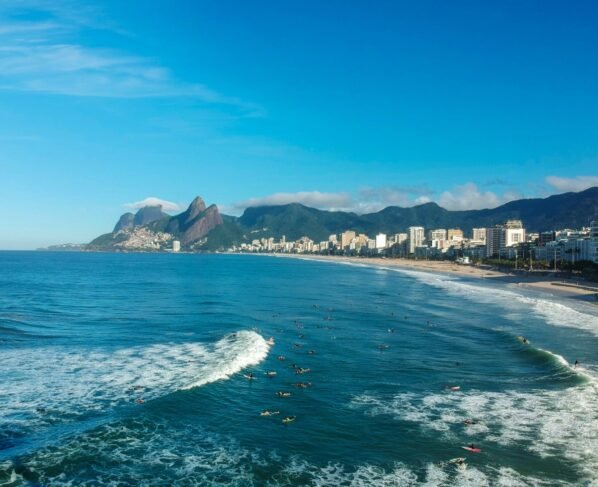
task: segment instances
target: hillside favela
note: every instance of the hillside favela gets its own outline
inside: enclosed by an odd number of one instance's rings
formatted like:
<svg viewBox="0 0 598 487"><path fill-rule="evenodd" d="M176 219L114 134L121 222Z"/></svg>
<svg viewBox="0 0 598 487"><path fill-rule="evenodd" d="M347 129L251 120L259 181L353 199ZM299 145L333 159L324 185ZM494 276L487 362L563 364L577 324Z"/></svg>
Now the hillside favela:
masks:
<svg viewBox="0 0 598 487"><path fill-rule="evenodd" d="M474 2L207 0L1 0L0 13L0 487L598 487L598 3L589 1Z"/></svg>

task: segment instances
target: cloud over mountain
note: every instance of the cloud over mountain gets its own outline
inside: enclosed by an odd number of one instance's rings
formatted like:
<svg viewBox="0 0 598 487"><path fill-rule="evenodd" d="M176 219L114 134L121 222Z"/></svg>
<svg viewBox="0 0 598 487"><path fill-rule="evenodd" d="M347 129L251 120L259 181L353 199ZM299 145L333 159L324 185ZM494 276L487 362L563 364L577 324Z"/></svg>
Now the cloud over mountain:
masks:
<svg viewBox="0 0 598 487"><path fill-rule="evenodd" d="M169 212L173 212L178 211L182 209L182 207L176 203L165 200L155 197L148 197L143 200L131 203L126 203L124 207L131 210L145 208L143 207L161 206L164 211Z"/></svg>
<svg viewBox="0 0 598 487"><path fill-rule="evenodd" d="M545 179L547 184L548 184L556 190L560 192L575 192L582 191L591 187L598 186L598 176L578 176L571 178L553 176L549 176Z"/></svg>

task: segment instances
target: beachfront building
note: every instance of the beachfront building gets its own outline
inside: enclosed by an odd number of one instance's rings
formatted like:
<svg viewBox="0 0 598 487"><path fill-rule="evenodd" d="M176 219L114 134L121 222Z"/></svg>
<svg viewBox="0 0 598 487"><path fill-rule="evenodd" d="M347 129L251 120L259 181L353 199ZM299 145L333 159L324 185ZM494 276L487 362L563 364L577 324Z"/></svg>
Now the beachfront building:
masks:
<svg viewBox="0 0 598 487"><path fill-rule="evenodd" d="M591 261L598 264L598 220L596 220L591 222L590 232L589 234L591 243L590 244L590 251Z"/></svg>
<svg viewBox="0 0 598 487"><path fill-rule="evenodd" d="M395 234L394 239L395 244L400 244L398 245L405 243L408 239L408 234L406 233L397 233L399 234Z"/></svg>
<svg viewBox="0 0 598 487"><path fill-rule="evenodd" d="M428 240L431 242L436 240L437 241L446 240L447 238L447 233L446 229L436 229L434 230L430 230L428 233Z"/></svg>
<svg viewBox="0 0 598 487"><path fill-rule="evenodd" d="M516 246L525 242L525 230L521 221L519 220L508 220L503 227L503 231L501 234L501 248L511 247Z"/></svg>
<svg viewBox="0 0 598 487"><path fill-rule="evenodd" d="M352 242L354 243L354 239L356 238L356 233L353 231L348 230L342 233L341 234L341 249L345 249L350 247Z"/></svg>
<svg viewBox="0 0 598 487"><path fill-rule="evenodd" d="M448 229L447 234L447 240L452 241L462 241L464 237L463 231L460 229Z"/></svg>
<svg viewBox="0 0 598 487"><path fill-rule="evenodd" d="M383 249L387 247L387 235L382 233L380 233L376 235L375 242L376 249Z"/></svg>
<svg viewBox="0 0 598 487"><path fill-rule="evenodd" d="M504 229L502 225L496 225L486 229L486 257L493 257L498 256L500 251L501 245L502 233Z"/></svg>
<svg viewBox="0 0 598 487"><path fill-rule="evenodd" d="M472 241L484 244L486 243L486 228L473 228L472 231Z"/></svg>
<svg viewBox="0 0 598 487"><path fill-rule="evenodd" d="M420 247L424 245L425 236L425 232L423 227L412 226L408 228L408 248L409 254L414 254L417 247Z"/></svg>
<svg viewBox="0 0 598 487"><path fill-rule="evenodd" d="M181 241L175 240L174 240L172 244L172 251L175 252L179 252L181 247L180 242Z"/></svg>

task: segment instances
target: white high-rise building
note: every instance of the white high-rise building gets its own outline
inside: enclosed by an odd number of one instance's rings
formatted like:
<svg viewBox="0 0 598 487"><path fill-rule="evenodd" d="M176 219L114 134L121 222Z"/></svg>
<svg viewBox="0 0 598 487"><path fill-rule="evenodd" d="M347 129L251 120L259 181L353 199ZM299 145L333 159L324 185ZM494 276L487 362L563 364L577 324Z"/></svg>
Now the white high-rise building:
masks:
<svg viewBox="0 0 598 487"><path fill-rule="evenodd" d="M386 234L381 233L376 235L376 239L375 240L377 249L382 249L386 248L387 244L387 238Z"/></svg>
<svg viewBox="0 0 598 487"><path fill-rule="evenodd" d="M172 248L173 252L179 252L181 247L180 246L180 241L176 240L174 240L172 244Z"/></svg>
<svg viewBox="0 0 598 487"><path fill-rule="evenodd" d="M501 247L510 247L518 245L525 242L525 230L520 220L510 220L505 223L504 228L504 232L501 239Z"/></svg>
<svg viewBox="0 0 598 487"><path fill-rule="evenodd" d="M408 227L408 246L410 254L414 254L416 248L424 245L425 236L425 232L423 227L414 227Z"/></svg>

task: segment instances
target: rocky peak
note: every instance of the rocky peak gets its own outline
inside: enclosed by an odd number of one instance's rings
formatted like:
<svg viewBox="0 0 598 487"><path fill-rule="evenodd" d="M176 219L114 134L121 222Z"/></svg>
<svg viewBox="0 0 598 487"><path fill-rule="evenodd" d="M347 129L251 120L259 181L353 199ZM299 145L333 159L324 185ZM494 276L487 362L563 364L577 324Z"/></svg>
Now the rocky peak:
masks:
<svg viewBox="0 0 598 487"><path fill-rule="evenodd" d="M186 211L186 215L185 222L189 222L196 218L197 216L206 210L206 206L204 201L201 197L197 196L192 202Z"/></svg>

